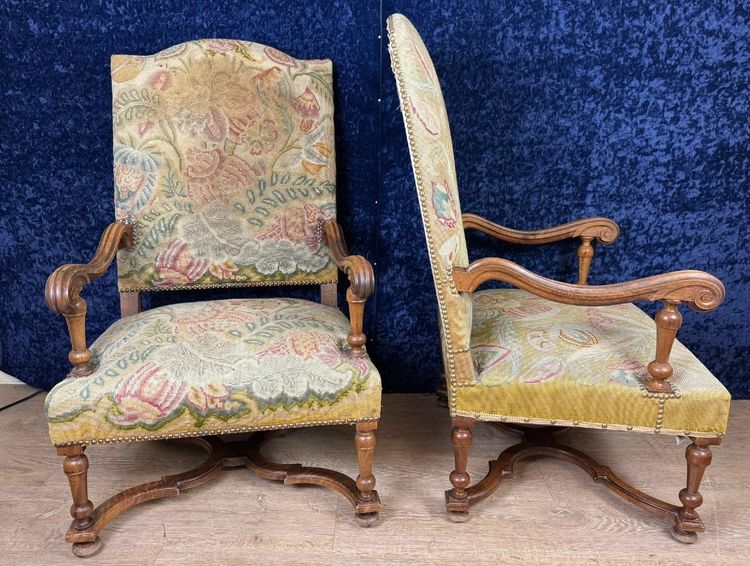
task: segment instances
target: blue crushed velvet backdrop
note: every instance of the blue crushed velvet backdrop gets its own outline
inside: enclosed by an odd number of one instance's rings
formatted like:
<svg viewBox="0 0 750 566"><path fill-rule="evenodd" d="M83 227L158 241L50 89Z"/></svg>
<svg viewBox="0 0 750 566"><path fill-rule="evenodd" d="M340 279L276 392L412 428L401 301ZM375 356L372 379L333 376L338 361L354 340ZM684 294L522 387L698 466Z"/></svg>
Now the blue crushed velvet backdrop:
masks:
<svg viewBox="0 0 750 566"><path fill-rule="evenodd" d="M434 389L440 362L434 298L403 131L382 28L385 16L397 10L409 16L422 34L439 70L452 125L463 208L520 228L534 228L597 213L616 219L623 231L615 246L599 249L592 270L592 283L612 282L680 268L706 269L724 280L729 296L718 312L703 315L687 312L680 337L739 398L750 395L750 337L745 324L750 305L750 248L743 230L750 218L748 188L750 129L750 14L746 4L736 1L655 3L648 0L570 2L345 0L315 3L303 1L182 2L95 2L83 12L80 4L4 3L0 10L6 41L2 56L2 134L0 145L0 334L3 370L38 386L49 387L65 374L68 343L63 321L47 311L42 298L45 278L58 264L89 259L100 231L112 218L109 56L113 53L151 53L184 40L203 37L243 38L269 44L300 58L332 57L336 75L339 212L352 252L364 254L376 264L378 292L368 305L369 350L382 372L387 391L429 391ZM575 272L575 243L520 250L471 236L472 255L502 254L546 275L572 280ZM117 317L118 305L113 271L87 289L89 337L95 337ZM226 293L152 294L151 304L230 295Z"/></svg>

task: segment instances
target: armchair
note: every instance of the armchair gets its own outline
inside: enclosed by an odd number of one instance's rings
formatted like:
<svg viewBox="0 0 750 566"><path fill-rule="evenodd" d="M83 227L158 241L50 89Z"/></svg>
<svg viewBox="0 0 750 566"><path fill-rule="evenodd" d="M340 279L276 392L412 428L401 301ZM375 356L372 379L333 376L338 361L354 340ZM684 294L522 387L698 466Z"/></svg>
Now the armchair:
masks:
<svg viewBox="0 0 750 566"><path fill-rule="evenodd" d="M322 485L343 494L354 505L356 522L365 527L375 523L380 507L372 467L381 391L380 376L366 354L363 324L365 302L374 290L374 270L364 257L349 255L340 226L336 223L332 75L330 60L300 61L272 48L244 41L200 40L178 45L151 56L113 56L112 63L115 197L116 221L107 227L91 262L61 266L48 278L45 295L50 310L65 317L71 340L71 373L51 390L45 404L51 440L62 457L73 497L72 523L65 538L77 556L89 556L101 549L100 530L120 513L142 502L174 495L207 482L223 469L246 467L268 480ZM86 446L98 444L179 438L208 450L208 458L199 468L127 489L95 507L88 498ZM334 424L352 424L360 472L355 480L337 471L265 461L262 446L285 429ZM235 299L173 304L142 312L141 293L168 290L262 286L321 285L321 303L295 299ZM89 346L85 328L87 306L82 294L86 284L103 275L117 258L122 317ZM337 270L348 275L349 319L337 308ZM246 441L223 440L220 435L250 433Z"/></svg>
<svg viewBox="0 0 750 566"><path fill-rule="evenodd" d="M730 396L720 382L675 338L681 324L680 306L684 303L701 313L717 309L725 296L721 281L702 271L679 271L611 285L588 285L588 275L594 252L593 243L612 244L620 233L616 223L606 218L589 218L537 231L517 231L472 214L461 215L449 123L436 72L419 34L405 17L396 13L388 19L389 48L400 101L437 296L445 372L451 418L455 468L448 476L453 487L446 492L446 507L452 521L467 521L470 506L486 498L512 475L515 462L538 455L561 457L581 467L594 479L628 501L672 521L672 535L681 542L692 543L705 528L696 510L703 501L698 489L705 469L711 462L710 446L719 444L726 429ZM692 443L687 447L687 484L679 493L679 507L645 494L579 450L559 443L554 434L572 427L607 429L690 436ZM578 283L570 284L540 276L505 258L485 258L469 263L464 232L473 228L500 240L525 246L580 237ZM476 420L522 438L492 461L487 476L472 486L466 466ZM654 323L633 301L663 301ZM511 284L511 289L476 290L488 280Z"/></svg>

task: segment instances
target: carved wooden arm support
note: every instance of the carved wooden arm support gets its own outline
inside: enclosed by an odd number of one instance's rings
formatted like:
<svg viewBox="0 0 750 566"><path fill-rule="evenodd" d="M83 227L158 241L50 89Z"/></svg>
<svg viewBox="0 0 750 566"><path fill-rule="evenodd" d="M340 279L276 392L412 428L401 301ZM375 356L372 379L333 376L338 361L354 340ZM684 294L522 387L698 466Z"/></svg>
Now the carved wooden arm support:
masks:
<svg viewBox="0 0 750 566"><path fill-rule="evenodd" d="M453 275L457 289L462 292L472 292L482 283L492 280L502 281L552 301L573 305L592 306L612 305L640 301L664 301L664 305L655 318L657 329L656 357L648 366L648 372L651 378L645 385L649 391L659 393L672 391L667 380L674 372L669 362L669 355L682 319L678 308L683 302L700 313L715 310L725 298L725 288L719 279L705 272L692 270L677 271L626 282L597 286L574 285L546 278L530 271L511 261L501 258L485 258L474 262L467 269L454 268Z"/></svg>
<svg viewBox="0 0 750 566"><path fill-rule="evenodd" d="M351 331L346 340L351 347L353 356L363 356L366 337L363 332L364 309L367 298L374 292L375 284L374 272L370 262L360 255L349 255L341 228L335 220L330 220L323 224L324 236L333 258L339 269L347 274L350 284L346 296L349 307L349 312Z"/></svg>
<svg viewBox="0 0 750 566"><path fill-rule="evenodd" d="M526 231L512 229L492 222L475 214L468 213L462 215L464 229L474 229L502 241L523 245L537 245L551 243L574 238L581 238L581 243L577 251L579 266L579 285L586 285L589 271L594 252L592 241L596 240L603 244L611 244L616 240L620 232L619 226L612 220L602 217L594 217L582 219L545 229Z"/></svg>
<svg viewBox="0 0 750 566"><path fill-rule="evenodd" d="M65 317L69 332L72 346L69 358L74 367L71 373L77 376L89 375L93 370L89 365L92 355L86 344L85 321L87 306L85 301L80 295L82 288L89 282L102 276L108 269L115 257L118 249L132 245L133 241L132 226L120 222L116 222L109 225L103 233L93 259L87 264L66 264L56 269L47 280L45 290L45 302L52 311Z"/></svg>

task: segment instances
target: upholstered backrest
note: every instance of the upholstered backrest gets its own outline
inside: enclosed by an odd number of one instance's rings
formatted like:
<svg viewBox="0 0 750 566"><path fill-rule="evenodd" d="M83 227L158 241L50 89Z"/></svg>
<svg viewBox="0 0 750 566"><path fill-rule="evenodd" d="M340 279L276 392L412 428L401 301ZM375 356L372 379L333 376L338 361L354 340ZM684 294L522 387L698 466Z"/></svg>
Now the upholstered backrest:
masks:
<svg viewBox="0 0 750 566"><path fill-rule="evenodd" d="M119 287L121 291L286 284L327 283L336 281L337 271L321 238L321 223L335 216L335 168L331 61L325 60L299 61L273 48L249 42L224 40L201 40L180 44L150 56L114 55L112 61L115 202L117 218L134 224L135 244L118 255Z"/></svg>
<svg viewBox="0 0 750 566"><path fill-rule="evenodd" d="M468 267L468 257L462 222L451 137L447 114L438 78L430 57L419 35L407 18L398 13L388 18L389 49L403 116L433 276L437 294L445 368L450 383L474 381L474 370L469 351L471 323L471 296L458 293L453 282L452 271L454 267Z"/></svg>

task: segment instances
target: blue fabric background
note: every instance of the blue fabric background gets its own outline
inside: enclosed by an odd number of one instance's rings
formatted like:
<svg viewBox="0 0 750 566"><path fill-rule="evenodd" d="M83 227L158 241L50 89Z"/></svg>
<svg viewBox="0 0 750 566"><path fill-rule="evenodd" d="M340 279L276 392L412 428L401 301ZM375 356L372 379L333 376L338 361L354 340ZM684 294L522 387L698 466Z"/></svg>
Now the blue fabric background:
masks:
<svg viewBox="0 0 750 566"><path fill-rule="evenodd" d="M432 391L440 365L435 300L383 28L386 15L399 10L410 18L421 33L440 74L452 126L463 209L518 228L536 228L589 215L607 215L620 223L623 235L614 246L597 250L591 283L614 282L681 268L707 269L725 282L729 296L719 311L701 316L686 310L680 337L738 398L750 396L747 363L750 347L746 323L750 305L750 247L743 231L750 217L748 192L750 125L750 14L746 3L732 1L655 3L647 0L570 2L346 0L314 3L301 1L181 2L92 2L85 12L80 3L7 2L0 9L6 48L2 51L2 114L0 145L0 338L3 370L47 389L66 374L68 344L64 321L48 312L43 302L44 280L58 264L89 260L101 231L113 218L112 192L109 57L113 53L150 53L189 39L205 37L241 38L269 44L300 58L333 58L336 78L339 216L353 252L366 255L375 265L379 289L368 305L366 330L371 354L381 370L387 391ZM574 280L576 243L520 249L471 236L472 256L503 255L545 275ZM98 336L118 315L114 270L87 288L89 337ZM231 295L252 296L274 292L243 290L230 293L152 294L150 305ZM296 289L293 294L310 297L310 289Z"/></svg>

